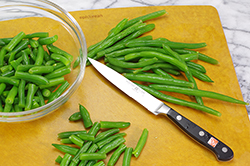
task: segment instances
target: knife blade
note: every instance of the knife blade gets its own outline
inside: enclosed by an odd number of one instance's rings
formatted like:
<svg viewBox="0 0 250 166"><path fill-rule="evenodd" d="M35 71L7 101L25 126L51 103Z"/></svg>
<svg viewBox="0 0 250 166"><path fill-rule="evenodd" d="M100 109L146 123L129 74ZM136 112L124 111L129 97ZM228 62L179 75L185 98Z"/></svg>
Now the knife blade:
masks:
<svg viewBox="0 0 250 166"><path fill-rule="evenodd" d="M135 100L151 112L156 115L165 115L185 133L202 145L211 150L219 161L229 161L233 159L234 155L232 149L217 138L182 115L168 106L164 103L147 92L142 89L131 81L126 78L119 73L110 68L103 64L93 59L88 58L90 62L98 72L102 74L105 78L126 94Z"/></svg>

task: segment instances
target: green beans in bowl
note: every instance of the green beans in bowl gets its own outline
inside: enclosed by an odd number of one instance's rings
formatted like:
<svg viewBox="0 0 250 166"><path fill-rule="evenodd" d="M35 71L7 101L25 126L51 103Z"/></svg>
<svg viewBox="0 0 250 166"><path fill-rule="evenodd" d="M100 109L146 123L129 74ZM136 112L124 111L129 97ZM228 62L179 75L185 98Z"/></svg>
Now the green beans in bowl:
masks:
<svg viewBox="0 0 250 166"><path fill-rule="evenodd" d="M0 1L0 31L1 29L0 41L0 122L13 122L30 121L42 117L55 110L64 104L76 90L79 86L84 76L86 59L87 55L86 48L86 43L84 35L79 25L73 17L66 11L57 5L51 2L43 0L28 0L24 1ZM79 65L75 68L73 64L78 59Z"/></svg>

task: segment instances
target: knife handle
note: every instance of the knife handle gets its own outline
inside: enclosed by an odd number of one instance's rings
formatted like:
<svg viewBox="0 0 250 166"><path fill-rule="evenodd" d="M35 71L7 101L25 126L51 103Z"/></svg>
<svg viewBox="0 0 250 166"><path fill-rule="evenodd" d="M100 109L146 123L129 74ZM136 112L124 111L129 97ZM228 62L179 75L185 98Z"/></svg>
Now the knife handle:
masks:
<svg viewBox="0 0 250 166"><path fill-rule="evenodd" d="M227 161L231 160L234 156L232 149L215 137L208 132L197 125L180 114L171 108L170 107L170 111L168 106L166 106L166 110L167 108L168 110L166 114L171 120L187 134L200 143L212 151L215 155L219 161Z"/></svg>

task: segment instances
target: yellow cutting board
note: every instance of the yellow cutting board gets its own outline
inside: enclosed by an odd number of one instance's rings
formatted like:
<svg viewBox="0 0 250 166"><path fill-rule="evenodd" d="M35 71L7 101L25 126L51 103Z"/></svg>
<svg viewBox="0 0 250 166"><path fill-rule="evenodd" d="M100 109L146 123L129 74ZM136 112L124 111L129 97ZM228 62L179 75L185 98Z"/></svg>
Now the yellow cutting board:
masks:
<svg viewBox="0 0 250 166"><path fill-rule="evenodd" d="M248 165L250 161L250 126L245 106L204 98L205 105L215 109L222 113L222 117L217 117L192 109L168 103L167 104L217 137L232 148L235 155L234 159L229 162L219 162L211 152L198 144L186 135L168 119L163 116L155 116L149 112L139 104L120 91L104 78L91 66L87 67L83 81L78 89L66 104L56 111L43 118L34 121L23 123L1 123L0 132L0 165L5 165L18 166L22 165L29 166L40 166L57 165L54 161L58 155L64 155L50 144L59 142L56 134L63 131L80 130L84 128L82 122L69 122L68 117L73 113L78 111L78 103L84 105L89 111L93 122L102 120L119 121L130 121L132 126L122 131L127 133L126 140L126 145L130 147L135 147L142 131L146 127L149 131L148 140L141 154L138 159L132 157L131 166L197 165L235 165L239 166ZM207 73L215 83L205 83L197 80L198 87L205 90L209 90L225 94L238 99L242 99L242 96L233 65L219 17L217 10L211 6L156 6L154 7L118 8L114 9L92 10L71 12L82 28L85 35L88 46L93 44L105 38L109 30L125 17L130 19L159 10L165 9L169 14L147 22L156 24L156 29L149 33L155 38L161 37L165 37L170 40L182 42L206 42L208 46L200 51L218 60L220 65L213 65L202 62L198 62L206 67ZM116 165L122 165L122 159L121 157ZM181 95L172 94L178 97L185 98Z"/></svg>

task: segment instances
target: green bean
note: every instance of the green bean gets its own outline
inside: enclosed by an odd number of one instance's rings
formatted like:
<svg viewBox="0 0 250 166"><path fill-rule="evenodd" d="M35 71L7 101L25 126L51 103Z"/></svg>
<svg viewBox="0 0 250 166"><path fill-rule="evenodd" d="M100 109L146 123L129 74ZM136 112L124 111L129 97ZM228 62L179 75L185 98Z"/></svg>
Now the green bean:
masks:
<svg viewBox="0 0 250 166"><path fill-rule="evenodd" d="M0 112L3 112L4 111L2 99L0 97Z"/></svg>
<svg viewBox="0 0 250 166"><path fill-rule="evenodd" d="M17 59L10 62L11 66L16 70L17 70L17 66L21 64L20 63L23 61L23 57L22 56Z"/></svg>
<svg viewBox="0 0 250 166"><path fill-rule="evenodd" d="M3 93L6 88L6 84L4 83L0 83L0 95Z"/></svg>
<svg viewBox="0 0 250 166"><path fill-rule="evenodd" d="M8 62L10 62L15 59L15 56L17 52L21 51L22 53L22 49L26 54L26 51L24 51L28 46L29 41L27 40L24 40L20 41L20 42L12 51L7 54L7 56L9 56ZM28 55L28 52L27 53Z"/></svg>
<svg viewBox="0 0 250 166"><path fill-rule="evenodd" d="M84 143L84 141L79 137L75 135L71 135L69 138L74 144L80 146L78 147L82 147Z"/></svg>
<svg viewBox="0 0 250 166"><path fill-rule="evenodd" d="M155 57L160 60L164 60L164 61L169 63L177 67L181 70L185 72L189 69L187 67L186 65L182 63L178 60L172 57L167 55L168 54L163 54L158 52L148 51L141 51L143 52L136 53L132 53L125 56L125 61L127 61L140 57Z"/></svg>
<svg viewBox="0 0 250 166"><path fill-rule="evenodd" d="M89 57L93 58L96 54L98 52L112 45L116 42L135 31L147 25L145 24L140 21L138 21L138 22L128 28L116 35L110 38L103 42L98 46L94 49L88 53L88 57Z"/></svg>
<svg viewBox="0 0 250 166"><path fill-rule="evenodd" d="M96 136L95 140L92 142L96 143L114 134L119 132L121 130L117 128L114 129L110 129L106 131L102 132Z"/></svg>
<svg viewBox="0 0 250 166"><path fill-rule="evenodd" d="M69 117L69 121L75 121L83 119L82 118L81 113L80 112L76 112L74 113Z"/></svg>
<svg viewBox="0 0 250 166"><path fill-rule="evenodd" d="M117 43L125 43L131 40L132 39L133 39L140 36L145 33L151 31L155 28L155 25L153 24L149 24L144 27L140 29L129 35ZM153 39L151 38L150 38L151 40ZM138 39L140 39L139 37Z"/></svg>
<svg viewBox="0 0 250 166"><path fill-rule="evenodd" d="M0 46L5 46L6 45L5 42L0 39Z"/></svg>
<svg viewBox="0 0 250 166"><path fill-rule="evenodd" d="M80 61L80 57L79 55L73 64L73 68L75 68L79 65Z"/></svg>
<svg viewBox="0 0 250 166"><path fill-rule="evenodd" d="M102 43L103 43L105 39L104 39L99 42L92 45L87 48L87 52L89 52L93 50L97 47Z"/></svg>
<svg viewBox="0 0 250 166"><path fill-rule="evenodd" d="M126 133L119 133L114 135L113 135L106 138L96 143L99 148L101 148L108 143L119 137L127 136L126 135Z"/></svg>
<svg viewBox="0 0 250 166"><path fill-rule="evenodd" d="M56 53L52 53L51 56L52 59L63 63L65 66L69 66L71 62L70 61L69 59L61 55Z"/></svg>
<svg viewBox="0 0 250 166"><path fill-rule="evenodd" d="M3 112L11 112L12 108L12 104L5 103Z"/></svg>
<svg viewBox="0 0 250 166"><path fill-rule="evenodd" d="M57 85L62 84L65 80L65 78L63 77L59 77L57 78L49 79L48 81L49 83L45 85L41 85L40 83L39 87L41 89L45 89L56 86Z"/></svg>
<svg viewBox="0 0 250 166"><path fill-rule="evenodd" d="M92 126L93 124L92 119L91 121L90 115L88 111L83 105L79 104L79 109L81 113L83 122L85 128L88 128Z"/></svg>
<svg viewBox="0 0 250 166"><path fill-rule="evenodd" d="M219 64L219 62L217 60L206 55L198 52L198 59L205 62L212 64ZM173 50L181 54L185 54L196 53L196 51L183 49L175 49Z"/></svg>
<svg viewBox="0 0 250 166"><path fill-rule="evenodd" d="M13 38L1 38L0 40L5 43L5 45L9 43Z"/></svg>
<svg viewBox="0 0 250 166"><path fill-rule="evenodd" d="M154 68L150 70L154 71L153 72L161 76L166 77L172 79L174 79L172 76L160 68Z"/></svg>
<svg viewBox="0 0 250 166"><path fill-rule="evenodd" d="M59 163L60 164L63 158L59 155L58 156L55 160L55 162Z"/></svg>
<svg viewBox="0 0 250 166"><path fill-rule="evenodd" d="M35 62L35 65L42 65L44 58L44 50L41 44L40 46L39 44L37 54Z"/></svg>
<svg viewBox="0 0 250 166"><path fill-rule="evenodd" d="M14 100L18 92L18 87L17 86L13 86L9 92L6 98L5 103L9 104L13 104L14 102Z"/></svg>
<svg viewBox="0 0 250 166"><path fill-rule="evenodd" d="M103 128L126 128L130 126L130 122L125 122L111 121L100 121L100 127Z"/></svg>
<svg viewBox="0 0 250 166"><path fill-rule="evenodd" d="M58 138L62 139L65 138L69 138L69 136L76 134L74 135L78 134L85 133L88 131L82 130L79 131L69 131L58 133Z"/></svg>
<svg viewBox="0 0 250 166"><path fill-rule="evenodd" d="M124 61L125 63L125 58L123 57L115 57L114 59L121 61ZM104 59L105 64L106 63L108 63L108 58L106 56Z"/></svg>
<svg viewBox="0 0 250 166"><path fill-rule="evenodd" d="M97 163L98 160L89 160L87 164L85 165L88 166L92 166Z"/></svg>
<svg viewBox="0 0 250 166"><path fill-rule="evenodd" d="M26 98L25 111L28 110L30 110L32 106L32 102L35 94L37 90L37 86L34 84L28 84L28 90Z"/></svg>
<svg viewBox="0 0 250 166"><path fill-rule="evenodd" d="M45 105L45 100L40 89L38 89L37 92L37 94L39 98L39 105L41 106Z"/></svg>
<svg viewBox="0 0 250 166"><path fill-rule="evenodd" d="M9 92L9 90L5 90L5 92L4 90L2 94L4 97L8 97L7 96ZM6 101L6 100L7 99L3 100Z"/></svg>
<svg viewBox="0 0 250 166"><path fill-rule="evenodd" d="M50 60L46 62L45 65L46 66L50 66L54 64L55 64L55 60Z"/></svg>
<svg viewBox="0 0 250 166"><path fill-rule="evenodd" d="M126 28L139 21L140 20L144 21L142 22L149 20L160 17L161 16L165 14L166 14L166 10L161 10L151 13L138 17L135 18L128 21L126 25L123 27Z"/></svg>
<svg viewBox="0 0 250 166"><path fill-rule="evenodd" d="M148 130L145 128L142 133L136 146L132 153L136 158L138 158L142 150L146 143L148 135Z"/></svg>
<svg viewBox="0 0 250 166"><path fill-rule="evenodd" d="M33 100L32 103L31 109L34 109L40 107L39 103L38 102Z"/></svg>
<svg viewBox="0 0 250 166"><path fill-rule="evenodd" d="M104 56L105 54L110 53L114 51L119 50L127 47L125 45L124 43L120 43L122 44L118 44L110 47L97 53L96 55L96 59L98 59Z"/></svg>
<svg viewBox="0 0 250 166"><path fill-rule="evenodd" d="M116 26L116 27L111 30L107 37L107 39L112 37L116 35L122 31L124 27L128 20L129 19L125 18L119 22Z"/></svg>
<svg viewBox="0 0 250 166"><path fill-rule="evenodd" d="M19 79L23 79L30 82L34 83L38 85L49 85L50 83L48 79L40 75L38 75L30 74L26 72L16 71L15 74L15 78Z"/></svg>
<svg viewBox="0 0 250 166"><path fill-rule="evenodd" d="M143 67L148 65L153 64L158 60L156 57L152 58L151 59L140 62L135 63L133 62L128 62L120 61L114 58L108 57L107 58L108 62L113 65L124 68L136 68Z"/></svg>
<svg viewBox="0 0 250 166"><path fill-rule="evenodd" d="M2 73L4 73L12 70L14 68L10 65L6 65L0 68L0 69Z"/></svg>
<svg viewBox="0 0 250 166"><path fill-rule="evenodd" d="M193 76L203 81L208 82L215 82L212 80L210 80L212 79L203 73L197 70L190 68L189 69Z"/></svg>
<svg viewBox="0 0 250 166"><path fill-rule="evenodd" d="M16 71L28 72L27 71L31 68L36 66L34 65L24 65L20 64L19 66L18 64Z"/></svg>
<svg viewBox="0 0 250 166"><path fill-rule="evenodd" d="M24 65L29 65L30 64L30 60L27 53L24 51L22 51L23 61Z"/></svg>
<svg viewBox="0 0 250 166"><path fill-rule="evenodd" d="M13 78L0 76L0 83L4 83L9 84L16 86L18 86L19 85L19 81L20 80L16 79Z"/></svg>
<svg viewBox="0 0 250 166"><path fill-rule="evenodd" d="M65 57L71 62L72 62L74 57L70 54L63 50L62 50L59 48L51 44L46 46L48 50L52 52L53 53L59 54L64 56Z"/></svg>
<svg viewBox="0 0 250 166"><path fill-rule="evenodd" d="M70 67L65 66L57 69L55 71L54 68L55 67L51 66L52 67L54 71L53 71L48 74L44 75L45 78L50 79L51 79L63 76L70 73L71 71ZM50 66L45 66L48 67Z"/></svg>
<svg viewBox="0 0 250 166"><path fill-rule="evenodd" d="M60 142L64 144L75 144L68 138L63 138L65 139L61 139Z"/></svg>
<svg viewBox="0 0 250 166"><path fill-rule="evenodd" d="M162 68L164 71L168 73L173 75L178 76L181 74L179 71L173 69L163 68Z"/></svg>
<svg viewBox="0 0 250 166"><path fill-rule="evenodd" d="M156 63L158 64L154 64L146 66L140 69L135 70L133 73L136 74L141 72L146 71L157 68L167 68L174 69L175 70L179 68L177 68L171 64L167 63Z"/></svg>
<svg viewBox="0 0 250 166"><path fill-rule="evenodd" d="M76 135L82 139L82 140L87 141L94 141L95 139L94 135L93 135L86 133L80 133L82 134L78 134Z"/></svg>
<svg viewBox="0 0 250 166"><path fill-rule="evenodd" d="M198 96L211 98L220 100L233 103L247 105L249 104L245 102L228 96L218 93L210 91L208 91L197 89L193 89L180 87L159 85L157 84L151 84L149 87L153 88L157 90L161 90L166 91L180 93L188 95L193 95Z"/></svg>
<svg viewBox="0 0 250 166"><path fill-rule="evenodd" d="M79 150L76 155L74 155L73 159L72 157L72 162L76 163L77 165L80 161L80 160L79 157L80 159L80 154L83 153L84 153L88 152L91 147L93 150L94 144L92 144L92 141L89 141L85 143Z"/></svg>
<svg viewBox="0 0 250 166"><path fill-rule="evenodd" d="M206 69L201 65L190 61L191 62L186 62L186 63L188 67L199 71L199 72L206 73Z"/></svg>
<svg viewBox="0 0 250 166"><path fill-rule="evenodd" d="M29 39L29 43L32 48L37 48L39 46L39 42L38 41L33 39ZM26 36L27 36L27 35L26 34Z"/></svg>
<svg viewBox="0 0 250 166"><path fill-rule="evenodd" d="M133 148L131 147L127 147L125 150L123 158L123 162L122 166L129 166L131 161L132 154Z"/></svg>
<svg viewBox="0 0 250 166"><path fill-rule="evenodd" d="M21 32L14 37L6 46L5 49L10 52L11 51L12 51L17 44L25 37L25 33L21 31Z"/></svg>
<svg viewBox="0 0 250 166"><path fill-rule="evenodd" d="M86 153L94 153L98 148L99 147L95 144L92 144L89 148ZM81 160L78 166L85 166L87 164L88 160Z"/></svg>
<svg viewBox="0 0 250 166"><path fill-rule="evenodd" d="M15 104L14 107L15 112L19 112L23 111L23 108L19 107L18 104Z"/></svg>
<svg viewBox="0 0 250 166"><path fill-rule="evenodd" d="M56 70L60 68L66 66L61 62L57 63L56 63L52 65L54 68L54 70Z"/></svg>
<svg viewBox="0 0 250 166"><path fill-rule="evenodd" d="M38 48L33 48L35 49L31 50L30 55L30 60L33 60L35 62L37 58L37 56Z"/></svg>
<svg viewBox="0 0 250 166"><path fill-rule="evenodd" d="M101 58L102 57L106 54L111 53L117 50L122 50L120 49L126 48L125 43L125 42L119 42L115 44L116 45L111 46L108 48L97 53L96 58L97 59ZM134 41L141 40L152 40L152 36L144 36L146 37L136 38L138 39L133 39Z"/></svg>
<svg viewBox="0 0 250 166"><path fill-rule="evenodd" d="M109 160L107 165L110 166L114 166L117 161L121 155L125 150L127 147L125 144L121 144L114 152L111 156Z"/></svg>
<svg viewBox="0 0 250 166"><path fill-rule="evenodd" d="M67 145L53 144L52 144L55 148L65 153L68 153L72 155L76 155L79 149L77 148L72 147Z"/></svg>
<svg viewBox="0 0 250 166"><path fill-rule="evenodd" d="M64 81L61 85L62 86L58 87L58 89L50 95L50 98L49 96L48 102L51 102L60 96L69 86L70 85L68 81Z"/></svg>
<svg viewBox="0 0 250 166"><path fill-rule="evenodd" d="M109 143L103 146L98 152L98 153L102 153L106 154L116 148L122 144L126 141L123 137L119 137Z"/></svg>
<svg viewBox="0 0 250 166"><path fill-rule="evenodd" d="M92 166L105 166L105 165L104 161L100 161L95 164Z"/></svg>
<svg viewBox="0 0 250 166"><path fill-rule="evenodd" d="M80 160L101 160L106 158L107 157L105 153L81 153L80 156Z"/></svg>
<svg viewBox="0 0 250 166"><path fill-rule="evenodd" d="M125 68L120 68L122 67L115 66L109 63L106 63L106 67L107 66L120 73L133 73L134 70L129 69Z"/></svg>
<svg viewBox="0 0 250 166"><path fill-rule="evenodd" d="M168 46L164 44L163 45L163 49L171 55L177 59L182 63L186 65L186 63L178 53L174 51ZM192 82L194 85L194 87L192 88L197 89L198 89L196 82L193 77L193 73L191 69L187 67L188 69L189 70L185 71L185 74L189 82ZM195 98L198 104L202 105L204 104L202 98L198 96L195 96Z"/></svg>
<svg viewBox="0 0 250 166"><path fill-rule="evenodd" d="M19 101L18 106L22 108L26 107L25 106L25 87L26 81L22 79L21 78L18 88L18 97Z"/></svg>
<svg viewBox="0 0 250 166"><path fill-rule="evenodd" d="M5 77L9 77L14 76L15 72L14 68L13 70L9 71L6 72L1 74L1 76Z"/></svg>
<svg viewBox="0 0 250 166"><path fill-rule="evenodd" d="M49 33L47 32L37 32L29 34L28 34L24 37L29 39L34 38L44 38L49 36Z"/></svg>
<svg viewBox="0 0 250 166"><path fill-rule="evenodd" d="M51 94L51 91L48 89L42 89L41 93L42 93L43 96L48 98Z"/></svg>
<svg viewBox="0 0 250 166"><path fill-rule="evenodd" d="M95 136L98 132L101 126L99 122L95 122L92 126L88 132L89 135L91 135Z"/></svg>
<svg viewBox="0 0 250 166"><path fill-rule="evenodd" d="M166 78L167 77L162 77L157 75L151 76L153 75L140 74L124 73L123 75L127 78L131 80L141 81L155 83L171 85L186 87L191 87L191 88L193 87L193 83L182 80Z"/></svg>
<svg viewBox="0 0 250 166"><path fill-rule="evenodd" d="M0 66L3 66L5 62L4 59L5 55L7 52L6 47L3 47L0 52Z"/></svg>
<svg viewBox="0 0 250 166"><path fill-rule="evenodd" d="M140 87L152 95L162 100L172 103L188 107L202 111L203 111L216 116L221 116L221 113L211 108L192 102L187 101L180 99L167 95L147 86L142 85L140 84L136 84Z"/></svg>
<svg viewBox="0 0 250 166"><path fill-rule="evenodd" d="M140 40L142 41L133 42L135 41L130 41L126 43L126 47L140 47L145 46L158 47L162 47L162 44L166 44L167 45L171 48L181 48L194 49L201 48L206 46L206 43L186 43L174 42L167 40L169 41L152 40Z"/></svg>
<svg viewBox="0 0 250 166"><path fill-rule="evenodd" d="M51 37L43 37L38 39L39 44L44 45L48 45L52 44L57 41L58 37L59 36L55 35Z"/></svg>
<svg viewBox="0 0 250 166"><path fill-rule="evenodd" d="M127 48L120 50L115 51L105 55L107 57L118 57L126 55L132 53L146 51L153 51L163 53L163 54L166 53L162 48L150 47L135 47L131 48Z"/></svg>
<svg viewBox="0 0 250 166"><path fill-rule="evenodd" d="M54 71L54 67L52 66L33 66L35 67L31 67L28 72L31 74L39 74L39 75L53 72ZM48 78L46 79L51 79L49 78Z"/></svg>
<svg viewBox="0 0 250 166"><path fill-rule="evenodd" d="M72 157L69 153L65 153L65 154L60 164L60 166L68 166L72 158Z"/></svg>

